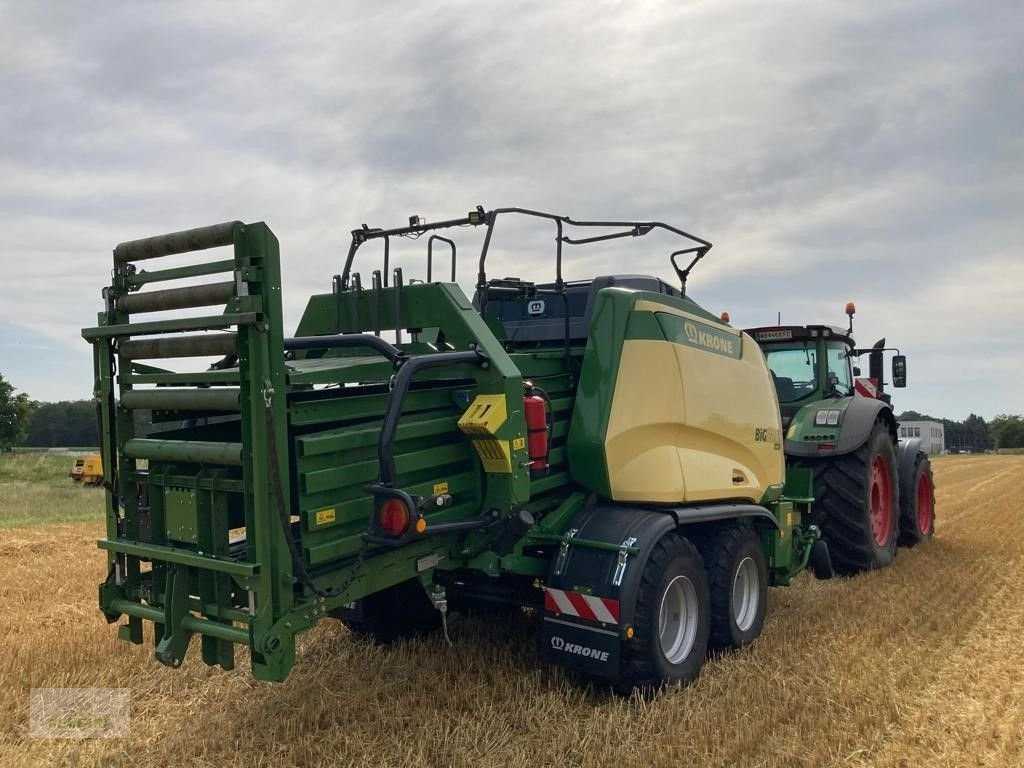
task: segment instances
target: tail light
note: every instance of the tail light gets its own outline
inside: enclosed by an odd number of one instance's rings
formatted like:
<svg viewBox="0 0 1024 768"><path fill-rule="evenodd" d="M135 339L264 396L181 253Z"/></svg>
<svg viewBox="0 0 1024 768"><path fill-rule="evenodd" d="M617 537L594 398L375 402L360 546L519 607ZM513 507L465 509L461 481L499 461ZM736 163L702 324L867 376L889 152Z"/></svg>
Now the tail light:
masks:
<svg viewBox="0 0 1024 768"><path fill-rule="evenodd" d="M402 536L408 530L412 516L409 507L399 498L393 497L386 500L379 508L379 519L380 529L386 534L392 536Z"/></svg>

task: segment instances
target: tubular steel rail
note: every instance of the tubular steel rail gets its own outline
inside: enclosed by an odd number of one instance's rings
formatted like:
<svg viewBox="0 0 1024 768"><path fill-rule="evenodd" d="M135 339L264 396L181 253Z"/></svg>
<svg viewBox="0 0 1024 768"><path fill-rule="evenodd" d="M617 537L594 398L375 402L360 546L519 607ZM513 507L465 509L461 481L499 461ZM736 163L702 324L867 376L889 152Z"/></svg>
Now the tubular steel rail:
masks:
<svg viewBox="0 0 1024 768"><path fill-rule="evenodd" d="M711 250L712 243L676 227L659 221L583 220L530 209L515 207L498 208L487 211L480 205L465 217L435 222L421 222L418 217L411 217L409 226L390 229L371 228L366 225L351 232L352 240L341 273L335 280L335 291L355 289L352 279L352 267L356 253L360 246L372 239L384 239L384 258L383 287L387 287L391 237L418 237L426 232L468 226L486 226L486 233L479 257L477 286L478 292L487 289L486 262L495 226L499 217L511 214L543 219L553 222L556 228L555 281L556 291L561 292L565 286L562 272L563 244L583 245L629 237L642 237L655 230L667 232L697 244L696 246L673 252L670 256L670 261L681 282L684 294L688 275L697 262ZM432 280L433 243L440 240L450 246L452 255L451 281L455 282L456 248L453 240L434 234L428 240L427 282ZM566 228L616 229L620 231L574 238L565 234ZM695 253L688 267L680 268L675 260L676 255Z"/></svg>

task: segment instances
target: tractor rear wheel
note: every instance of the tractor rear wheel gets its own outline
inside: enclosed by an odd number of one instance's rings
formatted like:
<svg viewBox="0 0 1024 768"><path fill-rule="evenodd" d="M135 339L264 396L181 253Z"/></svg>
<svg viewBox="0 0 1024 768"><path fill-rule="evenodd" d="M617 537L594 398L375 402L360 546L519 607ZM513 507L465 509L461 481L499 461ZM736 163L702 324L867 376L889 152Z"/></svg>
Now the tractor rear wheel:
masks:
<svg viewBox="0 0 1024 768"><path fill-rule="evenodd" d="M888 566L895 557L899 527L898 483L895 451L887 424L881 418L875 424L865 443L854 452L830 458L797 460L797 466L812 468L814 475L814 491L813 520L821 529L836 572L845 576Z"/></svg>
<svg viewBox="0 0 1024 768"><path fill-rule="evenodd" d="M925 453L918 453L910 476L900 478L900 526L899 545L910 547L931 539L934 533L934 483L929 459Z"/></svg>
<svg viewBox="0 0 1024 768"><path fill-rule="evenodd" d="M749 644L759 636L763 628L767 602L767 566L763 549L756 531L751 527L737 523L722 527L698 544L707 570L711 614L710 647L717 649L741 648Z"/></svg>
<svg viewBox="0 0 1024 768"><path fill-rule="evenodd" d="M668 533L657 542L644 567L637 595L634 618L635 635L626 644L622 675L615 685L617 692L627 694L635 687L653 688L667 682L689 683L697 677L702 667L708 646L710 623L710 611L707 576L700 553L688 539L675 533Z"/></svg>

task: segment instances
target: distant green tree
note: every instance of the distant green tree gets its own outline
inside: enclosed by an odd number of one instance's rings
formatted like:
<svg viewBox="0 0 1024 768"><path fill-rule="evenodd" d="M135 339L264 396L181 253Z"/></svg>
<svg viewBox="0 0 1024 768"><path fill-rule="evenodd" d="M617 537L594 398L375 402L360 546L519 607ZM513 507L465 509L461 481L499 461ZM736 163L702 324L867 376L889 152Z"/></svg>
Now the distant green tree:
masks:
<svg viewBox="0 0 1024 768"><path fill-rule="evenodd" d="M1017 415L1002 414L996 416L989 426L992 439L996 448L1024 448L1024 417Z"/></svg>
<svg viewBox="0 0 1024 768"><path fill-rule="evenodd" d="M15 388L0 375L0 451L8 451L25 437L28 422L35 405L26 393L15 394Z"/></svg>
<svg viewBox="0 0 1024 768"><path fill-rule="evenodd" d="M967 438L976 450L986 450L993 447L993 442L988 425L983 418L972 413L967 418L963 423L963 428Z"/></svg>
<svg viewBox="0 0 1024 768"><path fill-rule="evenodd" d="M897 421L938 421L934 417L914 411L910 410L900 413L897 417Z"/></svg>
<svg viewBox="0 0 1024 768"><path fill-rule="evenodd" d="M23 444L28 446L43 447L87 447L99 445L95 402L88 400L40 403L31 418Z"/></svg>

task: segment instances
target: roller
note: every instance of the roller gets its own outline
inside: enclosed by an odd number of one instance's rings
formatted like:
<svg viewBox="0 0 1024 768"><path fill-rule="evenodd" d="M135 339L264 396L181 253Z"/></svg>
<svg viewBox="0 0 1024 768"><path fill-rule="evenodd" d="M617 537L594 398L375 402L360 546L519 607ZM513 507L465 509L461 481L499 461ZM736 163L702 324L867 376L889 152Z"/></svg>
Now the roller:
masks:
<svg viewBox="0 0 1024 768"><path fill-rule="evenodd" d="M233 281L223 282L129 294L120 297L117 301L117 309L130 314L226 304L235 294L235 285Z"/></svg>
<svg viewBox="0 0 1024 768"><path fill-rule="evenodd" d="M119 348L120 356L129 359L145 359L190 357L237 354L237 335L233 333L217 333L175 337L129 340L121 343Z"/></svg>
<svg viewBox="0 0 1024 768"><path fill-rule="evenodd" d="M114 263L132 262L176 254L196 251L233 244L236 232L242 231L245 227L239 220L121 243L113 250Z"/></svg>
<svg viewBox="0 0 1024 768"><path fill-rule="evenodd" d="M238 388L231 387L174 389L161 387L154 389L132 390L124 392L121 397L121 406L131 410L147 409L160 410L207 411L240 411Z"/></svg>

